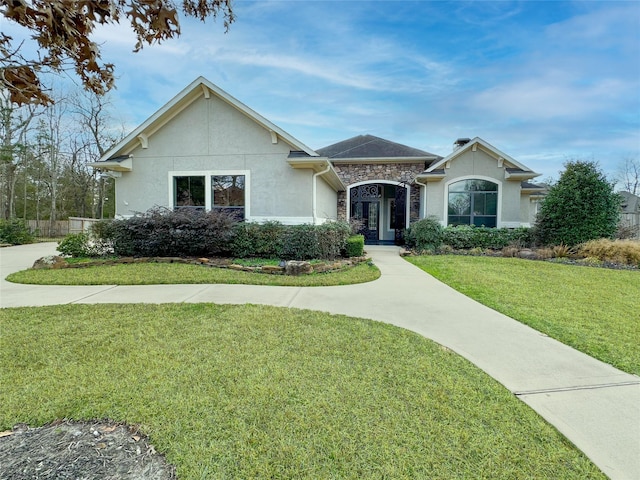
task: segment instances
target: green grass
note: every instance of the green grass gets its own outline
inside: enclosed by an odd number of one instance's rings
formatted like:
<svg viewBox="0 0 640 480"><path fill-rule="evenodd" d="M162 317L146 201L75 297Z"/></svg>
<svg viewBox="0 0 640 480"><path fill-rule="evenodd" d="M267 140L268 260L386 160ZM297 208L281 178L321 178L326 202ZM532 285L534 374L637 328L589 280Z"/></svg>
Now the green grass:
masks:
<svg viewBox="0 0 640 480"><path fill-rule="evenodd" d="M406 258L411 262L457 290L474 299L562 342L629 373L640 374L640 272L584 267L508 258L457 256L422 256Z"/></svg>
<svg viewBox="0 0 640 480"><path fill-rule="evenodd" d="M284 286L327 286L352 284L368 282L379 278L380 270L373 265L363 263L340 271L297 276L273 275L247 272L185 264L142 263L63 269L25 270L8 275L7 280L16 283L48 285L142 285L165 284L242 284Z"/></svg>
<svg viewBox="0 0 640 480"><path fill-rule="evenodd" d="M595 466L545 421L488 376L456 354L416 334L385 324L316 312L245 305L75 305L0 310L0 431L20 422L38 426L59 418L80 419L109 418L141 426L158 451L166 455L182 480L206 478L285 478L308 479L414 478L479 479L547 478L562 479L605 478Z"/></svg>

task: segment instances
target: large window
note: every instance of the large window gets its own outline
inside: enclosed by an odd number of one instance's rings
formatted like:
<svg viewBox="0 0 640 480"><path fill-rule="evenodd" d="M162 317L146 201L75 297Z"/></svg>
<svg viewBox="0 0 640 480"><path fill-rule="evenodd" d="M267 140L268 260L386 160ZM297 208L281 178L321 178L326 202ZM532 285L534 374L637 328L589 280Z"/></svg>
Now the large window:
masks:
<svg viewBox="0 0 640 480"><path fill-rule="evenodd" d="M448 192L448 225L470 225L490 227L497 227L497 214L498 184L489 181L476 179L469 180L464 180L450 184Z"/></svg>
<svg viewBox="0 0 640 480"><path fill-rule="evenodd" d="M170 195L174 208L208 209L217 210L223 210L241 219L246 218L246 184L247 174L215 174L204 172L193 172L200 175L193 175L179 174L170 174L170 184L172 188Z"/></svg>
<svg viewBox="0 0 640 480"><path fill-rule="evenodd" d="M244 220L245 194L245 175L216 175L211 177L212 194L213 202L212 208L225 211L233 214L239 218Z"/></svg>

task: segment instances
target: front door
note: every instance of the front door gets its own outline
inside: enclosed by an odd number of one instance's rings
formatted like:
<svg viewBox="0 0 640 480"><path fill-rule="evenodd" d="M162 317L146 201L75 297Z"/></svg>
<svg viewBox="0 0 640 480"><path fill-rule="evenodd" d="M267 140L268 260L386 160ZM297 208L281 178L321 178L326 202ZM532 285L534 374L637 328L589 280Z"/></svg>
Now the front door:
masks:
<svg viewBox="0 0 640 480"><path fill-rule="evenodd" d="M351 213L351 219L360 222L359 231L365 238L365 242L369 244L378 242L380 238L379 232L380 228L380 207L383 190L379 184L367 184L351 188L351 203L350 207Z"/></svg>

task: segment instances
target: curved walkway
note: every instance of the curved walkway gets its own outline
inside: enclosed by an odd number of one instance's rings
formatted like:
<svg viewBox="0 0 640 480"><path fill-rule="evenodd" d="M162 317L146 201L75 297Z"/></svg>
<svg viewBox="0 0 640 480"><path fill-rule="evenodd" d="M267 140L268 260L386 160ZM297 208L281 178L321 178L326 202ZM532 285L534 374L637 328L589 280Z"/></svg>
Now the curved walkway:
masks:
<svg viewBox="0 0 640 480"><path fill-rule="evenodd" d="M41 286L12 284L3 279L10 273L30 267L37 258L54 253L56 243L0 248L0 303L1 307L32 306L77 303L171 303L179 302L249 303L318 310L386 322L414 331L459 353L501 383L553 425L580 449L612 479L640 479L640 377L625 373L556 341L455 291L398 256L398 247L367 247L368 252L382 273L381 279L366 284L332 287L283 287L232 285L83 286Z"/></svg>

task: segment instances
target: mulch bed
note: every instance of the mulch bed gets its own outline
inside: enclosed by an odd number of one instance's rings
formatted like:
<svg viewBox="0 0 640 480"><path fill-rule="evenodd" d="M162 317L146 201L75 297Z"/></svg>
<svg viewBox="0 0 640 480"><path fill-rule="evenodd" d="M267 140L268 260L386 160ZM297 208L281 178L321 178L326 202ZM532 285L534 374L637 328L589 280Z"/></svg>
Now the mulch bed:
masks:
<svg viewBox="0 0 640 480"><path fill-rule="evenodd" d="M24 424L18 424L10 431L0 433L0 478L4 480L61 479L85 480L98 478L108 480L172 480L176 479L174 466L167 463L162 455L158 454L145 436L135 427L113 422L108 420L84 422L61 420L42 427L31 428Z"/></svg>

